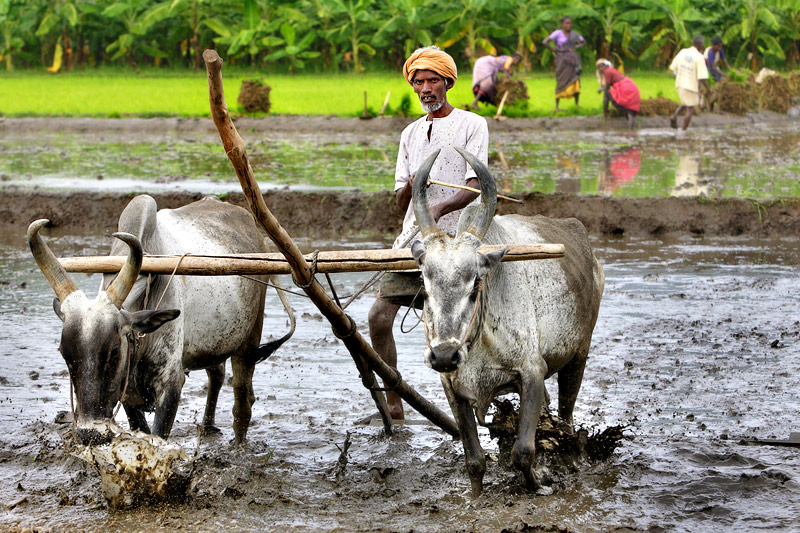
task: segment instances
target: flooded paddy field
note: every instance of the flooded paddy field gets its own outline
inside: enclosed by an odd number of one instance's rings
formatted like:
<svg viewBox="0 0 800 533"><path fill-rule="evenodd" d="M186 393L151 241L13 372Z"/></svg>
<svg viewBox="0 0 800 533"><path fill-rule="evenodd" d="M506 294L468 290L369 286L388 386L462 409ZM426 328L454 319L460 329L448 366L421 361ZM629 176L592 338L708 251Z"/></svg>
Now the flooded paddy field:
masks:
<svg viewBox="0 0 800 533"><path fill-rule="evenodd" d="M401 426L394 438L385 438L380 427L354 425L374 409L348 353L307 299L290 295L300 321L294 338L255 370L254 387L257 397L247 448L232 447L232 388L224 386L216 419L222 435L199 438L196 431L205 400L205 373L189 375L171 439L196 458L195 483L188 502L124 512L105 509L95 470L71 455L68 374L57 349L61 324L51 309L52 293L19 237L5 235L0 246L0 419L5 430L0 438L0 521L6 529L69 530L99 528L125 531L184 530L541 531L791 531L800 526L800 451L796 448L742 444L748 438L786 438L798 427L800 344L800 244L796 237L771 240L740 238L594 239L595 250L606 271L606 288L589 361L576 408L576 422L592 431L623 423L630 438L605 462L587 467L558 484L552 496L531 495L506 467L490 459L483 496L471 499L460 444L428 423ZM421 362L425 336L419 328L402 335L398 319L395 332L400 348L400 369L408 382L447 411L437 376ZM106 253L110 239L62 235L50 241L59 256ZM281 334L288 327L273 293L268 294L264 337ZM364 335L372 291L347 308ZM303 248L382 247L386 243L302 241ZM350 294L366 274L334 275L338 294ZM334 472L348 431L351 441L345 473L337 480ZM98 276L74 276L81 289L94 296L99 284ZM497 444L484 434L484 445L491 458L497 453ZM409 419L422 420L413 410Z"/></svg>
<svg viewBox="0 0 800 533"><path fill-rule="evenodd" d="M76 126L59 132L27 123L12 135L7 122L0 127L0 419L0 527L5 530L217 531L685 531L796 531L800 526L800 452L799 448L747 444L753 439L785 439L800 429L800 375L800 210L797 199L800 129L784 122L732 128L723 124L678 135L653 122L636 136L590 128L578 133L544 129L524 133L506 126L492 134L491 166L506 191L525 198L527 212L579 217L591 231L594 249L607 274L605 291L574 419L591 432L622 424L628 437L608 461L582 467L556 484L552 496L532 495L506 466L495 460L499 445L484 431L481 438L489 458L484 494L472 499L460 444L411 410L393 438L385 438L380 427L355 425L375 410L349 354L314 306L302 296L289 295L298 317L297 333L275 355L257 366L253 385L257 397L246 448L232 446L232 388L226 379L217 411L218 436L197 436L205 400L205 372L188 375L171 439L194 458L194 480L187 501L126 511L107 510L96 470L79 459L71 439L69 376L58 350L61 323L52 310L53 293L30 256L23 234L30 220L47 215L57 223L44 237L59 256L107 254L117 216L133 192L151 191L162 207L182 205L207 192L235 201L238 187L211 129L198 123L165 132L118 122L106 128ZM239 126L271 208L304 250L389 247L400 218L389 193L398 130L339 131L333 126L313 136L314 123L290 135ZM395 325L402 376L418 391L449 413L437 374L423 364L424 335L421 326L404 335L399 317ZM289 328L273 290L269 289L263 338L281 336ZM363 335L375 293L372 289L347 308ZM333 275L338 295L352 294L369 274ZM72 275L89 297L97 294L99 276ZM337 476L340 453L349 432L346 469ZM410 314L403 329L418 321ZM554 399L558 384L547 383Z"/></svg>
<svg viewBox="0 0 800 533"><path fill-rule="evenodd" d="M765 199L800 196L800 127L795 120L703 127L702 120L684 134L664 127L647 127L657 119L642 118L642 129L635 135L611 129L561 132L557 129L520 130L504 128L504 123L490 121L490 167L503 193L560 193L638 198L680 196L719 198L742 197ZM165 121L161 131L155 123L132 122L130 131L108 131L101 121L89 122L87 128L54 132L49 126L43 132L17 118L15 123L0 126L0 188L159 192L191 191L222 195L240 189L209 120L177 124ZM321 118L315 129L293 131L291 122L268 129L248 128L246 120L241 129L255 174L263 190L326 191L358 190L367 193L392 189L399 134L404 124L387 118L388 126L371 131L369 121L355 121L350 131L331 131L331 125Z"/></svg>

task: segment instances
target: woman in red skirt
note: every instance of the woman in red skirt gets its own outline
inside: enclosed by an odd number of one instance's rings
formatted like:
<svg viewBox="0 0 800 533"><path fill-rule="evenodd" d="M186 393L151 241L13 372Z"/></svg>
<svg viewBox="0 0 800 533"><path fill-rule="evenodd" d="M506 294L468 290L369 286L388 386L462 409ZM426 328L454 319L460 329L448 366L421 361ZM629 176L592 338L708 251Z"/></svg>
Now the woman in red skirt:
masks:
<svg viewBox="0 0 800 533"><path fill-rule="evenodd" d="M635 123L635 117L640 111L640 105L641 99L638 87L629 77L625 76L612 66L611 62L606 59L601 59L596 62L598 81L602 87L597 92L604 92L603 110L604 116L608 116L608 107L609 101L625 116L628 122L629 129L633 130Z"/></svg>

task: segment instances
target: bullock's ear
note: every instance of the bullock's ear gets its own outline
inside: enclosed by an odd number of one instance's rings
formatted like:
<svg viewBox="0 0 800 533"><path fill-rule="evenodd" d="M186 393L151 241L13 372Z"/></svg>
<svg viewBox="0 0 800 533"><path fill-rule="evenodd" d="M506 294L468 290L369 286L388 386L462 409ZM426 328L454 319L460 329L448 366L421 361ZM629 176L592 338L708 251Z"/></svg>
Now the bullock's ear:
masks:
<svg viewBox="0 0 800 533"><path fill-rule="evenodd" d="M56 315L60 318L62 322L66 319L64 314L61 310L61 303L60 301L56 296L53 301L53 308Z"/></svg>
<svg viewBox="0 0 800 533"><path fill-rule="evenodd" d="M508 251L508 249L503 249L483 255L480 255L480 275L481 277L487 272L492 269L499 264L504 256Z"/></svg>
<svg viewBox="0 0 800 533"><path fill-rule="evenodd" d="M156 330L164 324L177 318L180 314L180 310L175 309L159 311L146 310L130 313L122 309L122 313L130 320L132 328L136 331L142 333L149 333Z"/></svg>
<svg viewBox="0 0 800 533"><path fill-rule="evenodd" d="M420 241L416 240L412 245L411 249L413 257L417 264L421 266L425 256L426 252L426 248L424 244Z"/></svg>

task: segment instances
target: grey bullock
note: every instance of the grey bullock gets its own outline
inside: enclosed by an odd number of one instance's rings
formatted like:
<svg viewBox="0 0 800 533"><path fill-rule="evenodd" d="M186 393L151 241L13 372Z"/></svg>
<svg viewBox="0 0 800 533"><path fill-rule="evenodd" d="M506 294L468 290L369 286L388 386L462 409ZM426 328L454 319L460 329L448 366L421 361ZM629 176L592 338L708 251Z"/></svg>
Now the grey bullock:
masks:
<svg viewBox="0 0 800 533"><path fill-rule="evenodd" d="M482 426L491 401L498 394L518 392L520 400L519 425L512 453L513 464L522 471L530 488L538 488L541 482L533 468L536 429L546 392L544 380L557 373L559 389L558 414L571 425L573 409L581 383L604 285L604 272L590 248L586 230L578 220L512 215L494 217L496 202L496 185L487 168L472 155L455 147L476 171L482 189L481 206L470 206L461 214L457 236L451 238L438 229L429 208L426 190L427 178L438 152L433 154L420 168L413 189L414 211L423 239L412 244L412 253L422 272L425 290L424 319L426 338L425 363L441 374L441 382L461 432L468 474L474 495L481 493L486 461L478 439L475 417ZM505 250L482 255L476 251L481 244L504 244L563 243L566 250L563 259L501 263Z"/></svg>
<svg viewBox="0 0 800 533"><path fill-rule="evenodd" d="M55 291L54 310L63 323L60 346L75 391L77 432L83 443L99 443L110 439L109 422L116 404L121 401L132 429L150 432L144 411L155 411L152 432L166 439L174 422L186 371L205 369L208 376L208 395L203 421L204 428L214 429L216 403L224 379L226 359L232 359L234 402L233 412L235 440L240 443L245 440L255 396L251 385L254 368L292 335L295 323L293 311L279 290L279 295L290 317L291 330L281 338L260 346L265 298L265 285L236 276L139 276L144 251L160 255L245 253L267 251L264 239L248 210L208 197L183 207L157 211L155 200L146 194L134 197L121 214L110 255L128 255L126 262L119 274L105 274L97 297L91 300L78 289L38 233L48 220L33 221L28 230L29 245L39 267Z"/></svg>

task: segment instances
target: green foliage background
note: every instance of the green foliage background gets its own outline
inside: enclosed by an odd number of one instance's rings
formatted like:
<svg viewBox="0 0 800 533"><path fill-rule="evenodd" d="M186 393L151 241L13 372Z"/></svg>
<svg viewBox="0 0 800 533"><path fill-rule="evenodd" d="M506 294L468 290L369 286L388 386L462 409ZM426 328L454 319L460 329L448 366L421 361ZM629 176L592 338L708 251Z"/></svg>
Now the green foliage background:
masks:
<svg viewBox="0 0 800 533"><path fill-rule="evenodd" d="M437 2L409 0L0 0L0 57L6 69L51 67L60 51L64 70L112 65L202 68L201 52L206 48L216 48L229 64L247 66L270 72L352 72L396 70L415 47L435 44L449 51L462 66L484 53L523 53L523 68L531 72L550 69L552 58L550 52L540 46L542 39L559 26L558 19L566 14L574 18L574 29L585 37L589 45L580 51L587 66L598 57L609 57L618 63L647 68L663 68L678 49L689 45L694 34L724 37L729 58L735 66L793 68L800 62L800 0L441 0Z"/></svg>

